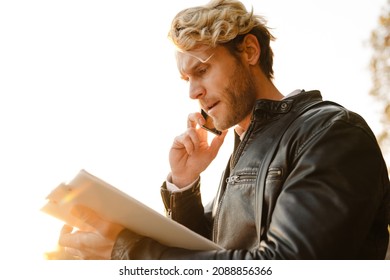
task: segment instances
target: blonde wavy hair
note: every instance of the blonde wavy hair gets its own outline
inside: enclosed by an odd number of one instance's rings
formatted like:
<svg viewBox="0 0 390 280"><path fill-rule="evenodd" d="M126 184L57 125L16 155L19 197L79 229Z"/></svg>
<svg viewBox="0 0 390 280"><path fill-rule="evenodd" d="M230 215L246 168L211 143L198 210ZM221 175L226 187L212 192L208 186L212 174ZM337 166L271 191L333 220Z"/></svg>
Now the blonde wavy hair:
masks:
<svg viewBox="0 0 390 280"><path fill-rule="evenodd" d="M249 13L241 2L234 0L211 0L208 4L183 10L176 15L172 22L168 37L180 51L190 51L201 45L207 45L211 47L215 47L219 45L223 45L227 47L231 53L237 57L237 53L240 52L240 45L246 34L252 34L256 36L259 42L261 49L261 53L259 61L260 67L269 79L273 79L273 53L270 45L270 41L275 39L268 29L265 20L260 16L253 14L253 9Z"/></svg>

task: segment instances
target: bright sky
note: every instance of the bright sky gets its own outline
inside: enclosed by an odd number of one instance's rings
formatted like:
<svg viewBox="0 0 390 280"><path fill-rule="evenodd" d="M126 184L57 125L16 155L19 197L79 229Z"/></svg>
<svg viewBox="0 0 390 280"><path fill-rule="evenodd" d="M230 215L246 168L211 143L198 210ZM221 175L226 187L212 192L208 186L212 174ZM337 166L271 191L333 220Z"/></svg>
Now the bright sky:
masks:
<svg viewBox="0 0 390 280"><path fill-rule="evenodd" d="M0 180L3 192L0 209L2 224L2 256L11 259L23 255L25 259L40 259L44 250L53 249L61 223L39 212L46 195L61 182L71 179L82 167L160 212L163 208L158 189L169 171L168 152L174 137L185 130L187 114L198 109L197 103L188 98L187 85L180 80L176 67L173 47L166 37L171 20L176 13L186 7L206 3L200 0L182 1L87 1L83 0L51 1L0 1ZM361 114L374 129L378 130L377 108L368 94L371 84L368 67L371 52L368 42L371 30L376 26L379 12L386 0L294 0L243 1L249 9L253 5L255 13L264 15L277 39L273 45L275 56L275 84L285 95L298 88L321 90L325 99L331 99ZM231 132L217 159L203 176L203 197L205 202L211 199L219 183L219 178L232 147Z"/></svg>

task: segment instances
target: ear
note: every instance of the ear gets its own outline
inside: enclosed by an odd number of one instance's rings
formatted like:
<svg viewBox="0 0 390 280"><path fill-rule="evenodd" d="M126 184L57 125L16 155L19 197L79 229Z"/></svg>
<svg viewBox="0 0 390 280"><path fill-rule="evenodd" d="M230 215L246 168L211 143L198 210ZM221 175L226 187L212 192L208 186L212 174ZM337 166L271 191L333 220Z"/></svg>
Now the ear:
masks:
<svg viewBox="0 0 390 280"><path fill-rule="evenodd" d="M244 39L242 43L242 47L245 58L249 65L257 65L260 58L261 48L256 36L252 34L247 34Z"/></svg>

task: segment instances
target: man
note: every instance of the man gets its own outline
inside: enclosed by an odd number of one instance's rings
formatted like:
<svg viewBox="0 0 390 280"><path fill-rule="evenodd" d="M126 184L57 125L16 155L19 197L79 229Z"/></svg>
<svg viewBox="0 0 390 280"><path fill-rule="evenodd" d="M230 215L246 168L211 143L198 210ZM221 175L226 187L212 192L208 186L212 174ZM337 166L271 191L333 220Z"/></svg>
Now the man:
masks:
<svg viewBox="0 0 390 280"><path fill-rule="evenodd" d="M206 122L204 116L198 112L189 115L187 130L175 139L169 154L171 172L160 190L169 217L219 244L224 250L194 251L169 247L101 219L88 209L77 208L74 214L95 228L95 232L71 232L72 228L64 227L59 240L70 254L83 258L144 259L384 259L389 237L388 229L390 185L386 167L373 133L361 117L336 104L322 101L319 91L296 90L284 97L272 83L273 73L272 65L273 57L270 42L273 38L261 18L248 12L242 4L234 0L215 0L204 6L187 9L179 13L173 21L169 36L177 48L177 65L182 78L189 83L190 98L199 100L200 107L213 119L216 128L224 132L208 143L207 132L200 127ZM222 177L220 188L213 202L204 208L200 197L200 176L217 154L230 127L235 129L236 140L234 151Z"/></svg>

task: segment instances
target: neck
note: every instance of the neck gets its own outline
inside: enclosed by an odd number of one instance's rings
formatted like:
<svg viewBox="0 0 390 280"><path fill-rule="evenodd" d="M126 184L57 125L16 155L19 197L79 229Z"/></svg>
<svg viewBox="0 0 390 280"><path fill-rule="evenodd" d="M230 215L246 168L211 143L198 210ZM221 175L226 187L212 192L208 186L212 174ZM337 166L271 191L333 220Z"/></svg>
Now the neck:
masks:
<svg viewBox="0 0 390 280"><path fill-rule="evenodd" d="M278 100L282 100L284 97L270 80L263 74L261 70L259 70L259 71L256 75L256 79L254 79L256 92L256 98L259 99ZM235 131L240 135L248 129L250 122L251 118L251 114L244 119L236 126Z"/></svg>
<svg viewBox="0 0 390 280"><path fill-rule="evenodd" d="M280 92L275 86L272 81L267 78L259 68L256 69L258 69L255 74L255 77L254 82L257 94L257 99L280 100L284 98L284 97Z"/></svg>

